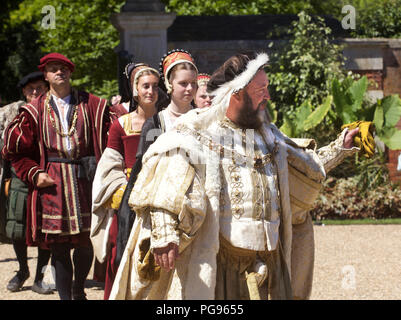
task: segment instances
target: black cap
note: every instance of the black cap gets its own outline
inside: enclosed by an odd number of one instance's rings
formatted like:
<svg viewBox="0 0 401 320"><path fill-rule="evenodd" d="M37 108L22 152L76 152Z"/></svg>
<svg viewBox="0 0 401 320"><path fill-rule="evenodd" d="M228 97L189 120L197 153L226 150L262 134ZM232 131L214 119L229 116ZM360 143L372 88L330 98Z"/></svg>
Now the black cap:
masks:
<svg viewBox="0 0 401 320"><path fill-rule="evenodd" d="M33 72L27 75L20 80L17 86L18 89L21 89L25 87L28 83L33 82L38 80L42 80L45 81L43 73L39 71L35 72Z"/></svg>

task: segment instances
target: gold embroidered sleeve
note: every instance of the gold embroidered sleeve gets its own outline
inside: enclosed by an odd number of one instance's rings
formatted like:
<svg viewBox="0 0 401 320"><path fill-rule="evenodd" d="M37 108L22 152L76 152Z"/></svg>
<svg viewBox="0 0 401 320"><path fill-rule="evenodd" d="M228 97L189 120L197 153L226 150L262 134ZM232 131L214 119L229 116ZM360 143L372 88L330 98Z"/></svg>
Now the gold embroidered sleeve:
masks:
<svg viewBox="0 0 401 320"><path fill-rule="evenodd" d="M317 153L320 159L324 166L326 173L327 173L331 170L337 166L342 163L345 158L354 154L360 150L356 147L349 149L344 148L343 145L344 138L348 130L349 129L344 129L341 133L336 140L335 140L328 145L319 149Z"/></svg>
<svg viewBox="0 0 401 320"><path fill-rule="evenodd" d="M165 247L170 243L174 243L179 245L179 241L178 220L178 216L165 210L157 209L152 208L150 211L152 231L151 232L151 250L155 248L161 248Z"/></svg>
<svg viewBox="0 0 401 320"><path fill-rule="evenodd" d="M152 157L145 162L140 173L130 196L129 205L135 210L138 215L143 215L150 214L152 221L152 248L165 246L170 242L174 242L180 246L180 250L184 250L186 246L190 243L204 221L207 209L207 203L204 185L205 184L198 172L197 165L192 165L188 158L184 157L182 153L178 152L168 152L170 153Z"/></svg>
<svg viewBox="0 0 401 320"><path fill-rule="evenodd" d="M173 150L167 153L156 155L145 161L129 198L129 205L139 214L147 212L149 208L156 208L166 210L177 215L181 212L186 194L192 183L195 175L195 169L189 162L179 149Z"/></svg>

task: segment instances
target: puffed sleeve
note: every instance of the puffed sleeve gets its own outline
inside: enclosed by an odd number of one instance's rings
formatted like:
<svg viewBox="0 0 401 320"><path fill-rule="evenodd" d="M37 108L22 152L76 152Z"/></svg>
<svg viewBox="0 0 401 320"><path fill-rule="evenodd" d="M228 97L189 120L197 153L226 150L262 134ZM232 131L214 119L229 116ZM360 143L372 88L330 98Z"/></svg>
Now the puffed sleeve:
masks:
<svg viewBox="0 0 401 320"><path fill-rule="evenodd" d="M123 155L124 153L124 148L122 140L122 136L125 135L124 131L120 124L118 120L113 122L110 128L109 133L107 144L107 147L113 149Z"/></svg>
<svg viewBox="0 0 401 320"><path fill-rule="evenodd" d="M9 125L6 129L4 137L4 145L1 152L3 158L10 161L15 170L18 177L27 184L34 184L34 180L37 174L44 171L39 166L40 159L39 142L37 134L37 125L36 121L28 111L21 111Z"/></svg>
<svg viewBox="0 0 401 320"><path fill-rule="evenodd" d="M189 244L202 224L204 220L207 208L205 192L198 176L194 168L180 152L180 150L172 150L168 154L156 155L148 159L144 163L141 171L135 184L129 200L129 204L135 211L139 215L150 214L152 222L152 239L151 248L162 247L166 246L170 241L179 245L181 251Z"/></svg>

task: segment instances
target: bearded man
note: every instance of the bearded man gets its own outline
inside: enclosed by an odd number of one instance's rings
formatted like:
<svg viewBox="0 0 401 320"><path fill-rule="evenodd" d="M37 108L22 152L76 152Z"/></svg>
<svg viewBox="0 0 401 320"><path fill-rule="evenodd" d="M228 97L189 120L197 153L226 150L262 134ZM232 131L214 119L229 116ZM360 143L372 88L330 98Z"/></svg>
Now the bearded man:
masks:
<svg viewBox="0 0 401 320"><path fill-rule="evenodd" d="M41 58L39 67L50 87L49 91L20 108L19 114L6 130L2 156L10 161L18 177L29 186L27 213L27 225L26 240L28 245L37 245L51 250L52 262L56 272L55 277L56 287L61 300L85 299L84 284L93 260L93 250L89 237L91 222L91 195L92 183L91 172L95 171L96 163L106 145L108 128L110 123L107 101L82 91L78 91L71 87L70 78L75 66L67 57L58 53L52 53ZM71 262L71 249L74 249L73 260ZM75 279L73 286L73 275Z"/></svg>
<svg viewBox="0 0 401 320"><path fill-rule="evenodd" d="M136 219L117 274L110 299L289 299L293 297L291 283L292 214L290 175L289 168L318 184L325 178L325 167L334 166L347 155L355 152L352 147L352 140L357 131L345 131L322 153L326 156L319 158L313 147L313 141L301 141L297 144L282 133L270 122L265 107L269 98L268 81L264 68L268 61L268 55L263 53L256 56L236 55L227 60L212 76L208 84L208 90L214 97L210 108L196 109L181 117L173 130L160 136L149 148L142 160L143 166L129 199L129 204L136 213ZM315 193L303 195L313 197Z"/></svg>

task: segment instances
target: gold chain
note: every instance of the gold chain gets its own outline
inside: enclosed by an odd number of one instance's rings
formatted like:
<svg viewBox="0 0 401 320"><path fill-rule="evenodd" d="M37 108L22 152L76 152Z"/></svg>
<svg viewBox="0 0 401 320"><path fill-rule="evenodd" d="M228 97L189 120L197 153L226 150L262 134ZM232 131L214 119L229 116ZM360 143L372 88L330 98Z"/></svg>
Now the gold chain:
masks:
<svg viewBox="0 0 401 320"><path fill-rule="evenodd" d="M261 154L254 156L254 168L263 168L266 164L271 163L272 163L272 156L273 156L277 153L278 149L277 141L275 139L274 144L275 144L274 148L272 152L267 154ZM230 125L231 121L227 119L222 120L224 121L219 121L219 125L224 128L229 129L234 132L236 132L232 126ZM247 142L245 133L239 127L243 142ZM263 136L262 134L262 138L264 139ZM266 140L265 143L267 145ZM257 152L257 150L254 151Z"/></svg>
<svg viewBox="0 0 401 320"><path fill-rule="evenodd" d="M176 126L176 131L180 133L189 134L193 135L198 141L209 148L209 149L218 153L222 156L225 154L231 154L233 163L235 164L242 163L247 163L251 158L254 168L262 168L267 164L272 162L272 156L278 151L275 150L271 153L260 156L256 156L252 158L248 156L241 154L235 150L214 142L211 138L203 135L198 131L193 130L181 123Z"/></svg>
<svg viewBox="0 0 401 320"><path fill-rule="evenodd" d="M45 106L49 115L51 123L56 133L63 137L67 137L71 136L74 132L76 128L76 125L78 113L78 103L75 107L72 124L70 129L69 129L68 133L61 132L57 129L55 121L51 113L50 102L49 104L50 98L50 92L48 92L46 98L45 102Z"/></svg>

